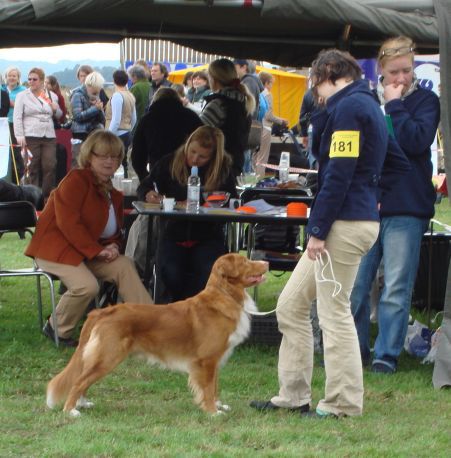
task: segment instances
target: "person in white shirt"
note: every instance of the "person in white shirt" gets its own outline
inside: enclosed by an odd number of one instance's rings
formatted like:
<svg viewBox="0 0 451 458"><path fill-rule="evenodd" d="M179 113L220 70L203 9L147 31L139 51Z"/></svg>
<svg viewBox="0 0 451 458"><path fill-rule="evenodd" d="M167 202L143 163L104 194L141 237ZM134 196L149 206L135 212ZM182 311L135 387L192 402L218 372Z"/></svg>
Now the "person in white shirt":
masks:
<svg viewBox="0 0 451 458"><path fill-rule="evenodd" d="M56 138L54 126L54 119L59 119L62 115L62 111L59 106L57 95L44 89L45 73L41 68L32 68L28 75L29 88L19 93L16 98L13 118L14 122L14 131L18 144L25 155L25 164L27 166L25 182L42 188L44 199L47 199L55 184L56 150Z"/></svg>
<svg viewBox="0 0 451 458"><path fill-rule="evenodd" d="M119 137L124 145L125 151L125 155L123 163L124 169L124 176L128 175L126 172L128 167L127 156L127 151L131 141L131 133L136 123L137 118L136 111L136 101L134 95L129 91L127 86L128 80L128 74L123 70L116 70L113 74L113 79L115 86L115 91L112 97L109 101L106 107L105 112L106 123L105 128Z"/></svg>

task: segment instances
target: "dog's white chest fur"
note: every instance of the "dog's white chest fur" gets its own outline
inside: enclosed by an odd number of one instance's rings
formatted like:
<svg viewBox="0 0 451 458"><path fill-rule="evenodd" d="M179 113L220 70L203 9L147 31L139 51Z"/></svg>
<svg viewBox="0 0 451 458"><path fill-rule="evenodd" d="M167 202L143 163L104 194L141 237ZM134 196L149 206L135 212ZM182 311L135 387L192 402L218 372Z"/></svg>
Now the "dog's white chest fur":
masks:
<svg viewBox="0 0 451 458"><path fill-rule="evenodd" d="M231 355L235 347L244 341L248 336L250 332L251 325L251 321L250 317L247 312L251 311L257 311L257 309L254 301L246 291L243 309L241 313L240 319L234 332L230 335L228 343L228 347L225 353L221 359L220 364L222 367L225 364Z"/></svg>

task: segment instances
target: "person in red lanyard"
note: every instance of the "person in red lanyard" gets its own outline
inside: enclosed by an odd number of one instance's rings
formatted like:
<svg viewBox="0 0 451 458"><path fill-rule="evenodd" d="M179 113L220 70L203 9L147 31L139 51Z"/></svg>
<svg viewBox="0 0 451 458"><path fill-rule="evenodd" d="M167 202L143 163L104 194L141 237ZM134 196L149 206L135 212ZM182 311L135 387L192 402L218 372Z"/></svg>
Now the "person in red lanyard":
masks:
<svg viewBox="0 0 451 458"><path fill-rule="evenodd" d="M59 106L57 96L52 91L46 92L44 87L45 75L43 70L39 68L32 68L28 75L29 88L16 96L14 115L14 132L18 143L26 157L25 162L27 168L25 182L41 187L46 200L55 184L56 150L56 138L54 126L54 118L59 119L62 115L62 111Z"/></svg>

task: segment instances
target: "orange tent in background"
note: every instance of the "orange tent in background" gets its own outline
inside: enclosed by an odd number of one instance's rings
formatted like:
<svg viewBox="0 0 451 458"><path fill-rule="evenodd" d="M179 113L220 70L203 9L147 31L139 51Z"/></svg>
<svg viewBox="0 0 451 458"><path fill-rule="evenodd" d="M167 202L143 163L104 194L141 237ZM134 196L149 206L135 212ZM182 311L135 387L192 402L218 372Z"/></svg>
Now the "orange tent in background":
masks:
<svg viewBox="0 0 451 458"><path fill-rule="evenodd" d="M297 74L283 71L275 69L257 66L257 73L264 71L273 75L274 79L274 84L272 89L273 101L273 111L275 115L288 120L290 128L298 123L301 105L304 94L307 89L307 77ZM171 72L168 79L174 83L182 83L185 75L188 71L208 70L208 63L207 65L197 66Z"/></svg>

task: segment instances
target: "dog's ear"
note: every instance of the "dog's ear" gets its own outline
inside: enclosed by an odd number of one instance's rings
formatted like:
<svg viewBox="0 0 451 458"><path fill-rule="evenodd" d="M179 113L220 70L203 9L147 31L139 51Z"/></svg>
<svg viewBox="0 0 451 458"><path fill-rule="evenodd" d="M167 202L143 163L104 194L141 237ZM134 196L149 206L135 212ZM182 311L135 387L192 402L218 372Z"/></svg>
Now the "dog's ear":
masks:
<svg viewBox="0 0 451 458"><path fill-rule="evenodd" d="M231 253L222 256L215 262L214 269L217 274L224 278L235 278L241 275L242 271L242 267L244 258L240 255Z"/></svg>

